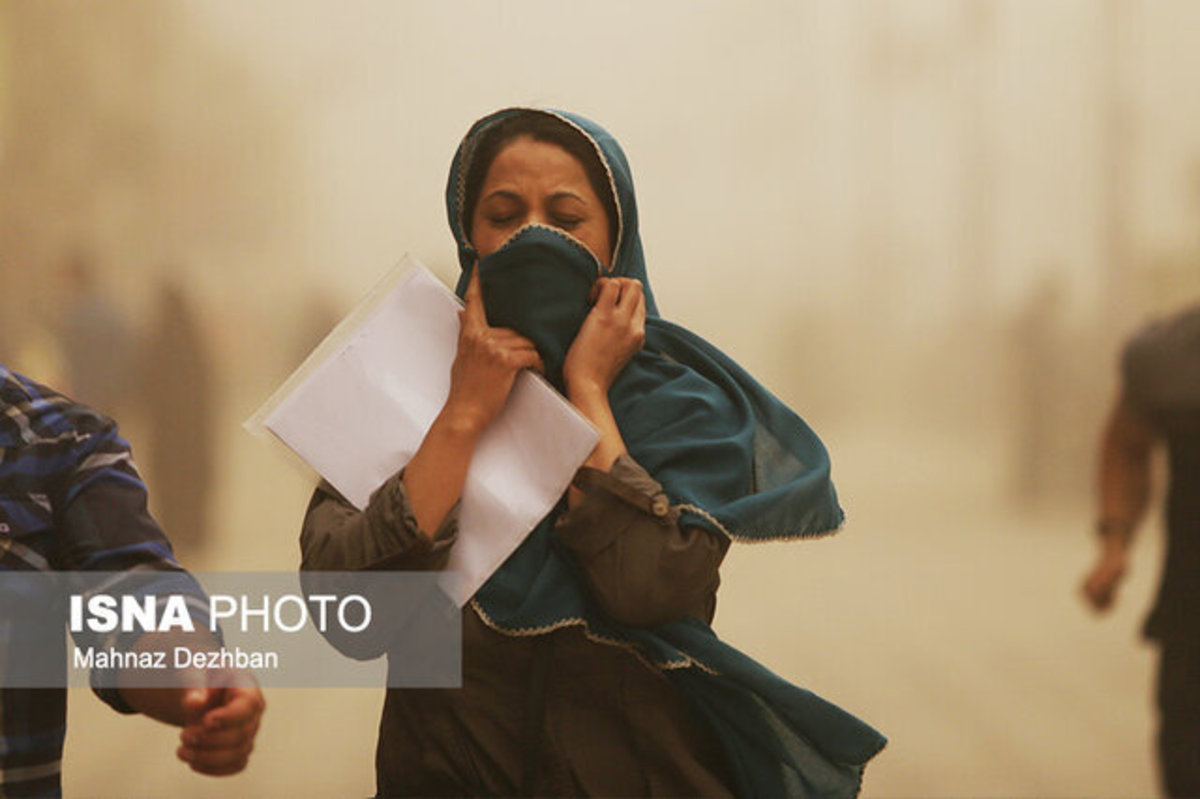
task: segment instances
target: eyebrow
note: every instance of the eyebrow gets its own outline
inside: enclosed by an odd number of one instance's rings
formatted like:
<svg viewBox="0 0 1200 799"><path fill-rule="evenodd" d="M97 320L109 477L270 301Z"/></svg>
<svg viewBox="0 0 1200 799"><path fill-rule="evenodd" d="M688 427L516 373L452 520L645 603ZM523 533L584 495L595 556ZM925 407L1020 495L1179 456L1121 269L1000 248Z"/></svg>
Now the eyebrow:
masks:
<svg viewBox="0 0 1200 799"><path fill-rule="evenodd" d="M520 195L513 191L505 189L499 189L491 192L481 198L480 203L495 198L499 198L520 201L521 199Z"/></svg>
<svg viewBox="0 0 1200 799"><path fill-rule="evenodd" d="M505 199L519 202L523 200L519 193L509 189L502 188L490 192L479 200L480 204L491 199L496 198ZM549 197L549 201L554 202L565 199L571 199L586 204L586 200L580 195L574 192L564 189L553 192Z"/></svg>

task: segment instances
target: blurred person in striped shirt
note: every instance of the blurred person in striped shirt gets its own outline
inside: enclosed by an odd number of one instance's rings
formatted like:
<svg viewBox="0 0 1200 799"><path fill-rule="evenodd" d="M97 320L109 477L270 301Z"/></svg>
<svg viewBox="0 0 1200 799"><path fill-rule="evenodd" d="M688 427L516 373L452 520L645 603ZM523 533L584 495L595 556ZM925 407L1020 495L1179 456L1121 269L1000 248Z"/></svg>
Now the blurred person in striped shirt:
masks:
<svg viewBox="0 0 1200 799"><path fill-rule="evenodd" d="M167 537L147 511L147 490L133 463L129 446L120 436L115 422L99 413L0 365L0 580L8 575L67 572L172 573L201 589L177 562ZM228 685L202 684L131 688L98 683L93 672L93 688L100 698L120 713L139 713L182 728L177 756L198 773L225 775L241 771L247 763L265 704L257 686L243 680ZM8 687L0 680L0 796L60 796L61 759L66 731L66 687ZM0 628L0 679L21 656L29 656L13 638L11 626Z"/></svg>

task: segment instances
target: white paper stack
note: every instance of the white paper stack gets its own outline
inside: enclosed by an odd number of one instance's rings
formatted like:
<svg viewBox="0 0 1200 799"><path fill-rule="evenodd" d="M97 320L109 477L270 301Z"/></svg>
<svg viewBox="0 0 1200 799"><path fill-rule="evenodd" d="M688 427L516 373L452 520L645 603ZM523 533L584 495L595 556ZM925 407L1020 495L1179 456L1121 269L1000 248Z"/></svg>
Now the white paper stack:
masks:
<svg viewBox="0 0 1200 799"><path fill-rule="evenodd" d="M456 351L461 303L433 274L408 256L396 270L404 276L389 282L365 300L250 421L275 435L360 509L365 508L373 491L411 459L449 394L451 367ZM596 430L567 401L535 373L520 373L505 407L481 439L471 463L461 499L459 539L452 550L444 588L462 606L554 506L599 438Z"/></svg>

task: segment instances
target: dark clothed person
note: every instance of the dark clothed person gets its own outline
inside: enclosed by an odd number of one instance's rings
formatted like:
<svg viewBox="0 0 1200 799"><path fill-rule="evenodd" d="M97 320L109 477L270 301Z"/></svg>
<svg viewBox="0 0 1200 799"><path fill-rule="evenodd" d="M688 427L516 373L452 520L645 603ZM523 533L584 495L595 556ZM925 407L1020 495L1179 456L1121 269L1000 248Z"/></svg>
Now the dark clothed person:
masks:
<svg viewBox="0 0 1200 799"><path fill-rule="evenodd" d="M1170 479L1166 495L1166 543L1161 582L1143 633L1161 649L1157 688L1159 717L1158 752L1162 783L1169 796L1200 796L1200 540L1200 306L1144 328L1126 344L1121 363L1121 395L1107 427L1102 453L1100 532L1103 544L1101 558L1084 587L1095 606L1105 609L1114 601L1116 587L1126 569L1129 543L1149 504L1152 452L1158 445L1166 445Z"/></svg>

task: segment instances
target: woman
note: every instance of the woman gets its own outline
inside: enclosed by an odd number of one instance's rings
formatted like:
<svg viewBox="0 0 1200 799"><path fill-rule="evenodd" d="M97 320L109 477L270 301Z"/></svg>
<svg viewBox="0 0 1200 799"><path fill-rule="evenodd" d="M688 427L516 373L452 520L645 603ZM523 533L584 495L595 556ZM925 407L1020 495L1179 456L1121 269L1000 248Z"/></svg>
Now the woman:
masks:
<svg viewBox="0 0 1200 799"><path fill-rule="evenodd" d="M380 795L554 795L851 796L857 793L864 763L882 748L885 739L857 719L773 674L718 640L711 629L719 566L730 541L812 536L834 530L842 520L823 447L807 426L725 356L697 337L661 319L646 279L629 168L617 143L599 126L574 114L509 108L474 124L453 161L446 201L463 271L457 290L466 302L448 400L409 464L377 490L365 512L357 512L325 484L316 491L302 531L303 569L443 568L456 535L457 502L476 441L500 410L520 369L537 369L598 428L601 439L562 501L471 600L463 618L463 688L456 690L389 690L376 760Z"/></svg>

